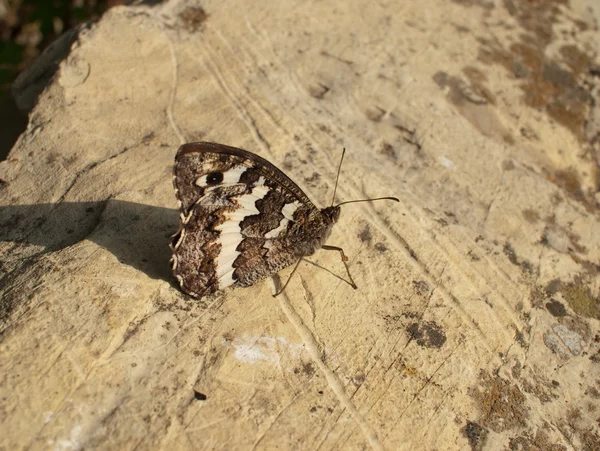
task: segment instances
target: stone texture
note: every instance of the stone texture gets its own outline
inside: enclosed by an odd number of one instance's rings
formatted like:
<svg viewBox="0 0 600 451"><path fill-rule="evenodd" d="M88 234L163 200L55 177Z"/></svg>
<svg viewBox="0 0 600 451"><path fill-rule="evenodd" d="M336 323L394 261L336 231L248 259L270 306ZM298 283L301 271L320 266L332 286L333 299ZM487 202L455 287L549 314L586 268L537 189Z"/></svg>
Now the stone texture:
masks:
<svg viewBox="0 0 600 451"><path fill-rule="evenodd" d="M462 1L378 2L174 2L111 9L100 21L83 28L53 77L49 77L60 49L34 70L45 75L43 91L35 74L20 78L18 104L33 106L28 127L0 167L0 377L0 449L424 449L599 449L600 333L599 327L600 197L597 48L600 39L593 2ZM402 203L347 204L328 243L344 247L358 290L341 281L345 273L338 256L322 251L300 266L284 295L273 299L273 281L195 301L179 292L169 277L169 236L177 230L178 214L171 181L172 158L182 141L213 140L257 152L285 170L320 207L329 204L341 149L348 148L337 196L341 200L396 194Z"/></svg>

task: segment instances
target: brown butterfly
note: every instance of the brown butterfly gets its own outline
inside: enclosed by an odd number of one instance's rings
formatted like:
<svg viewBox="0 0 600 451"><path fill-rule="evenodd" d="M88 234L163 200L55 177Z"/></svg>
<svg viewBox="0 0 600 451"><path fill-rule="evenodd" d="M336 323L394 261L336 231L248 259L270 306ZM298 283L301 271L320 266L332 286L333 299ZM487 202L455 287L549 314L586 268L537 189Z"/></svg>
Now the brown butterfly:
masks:
<svg viewBox="0 0 600 451"><path fill-rule="evenodd" d="M340 205L354 201L345 202L320 209L315 206L301 189L286 175L267 160L246 150L208 142L182 144L176 155L173 180L180 207L180 229L172 241L172 270L183 291L196 299L231 285L247 287L295 263L294 272L303 257L311 255L319 248L339 251L352 285L356 289L346 263L347 258L340 247L324 245L340 215ZM398 201L394 196L368 200L388 199Z"/></svg>

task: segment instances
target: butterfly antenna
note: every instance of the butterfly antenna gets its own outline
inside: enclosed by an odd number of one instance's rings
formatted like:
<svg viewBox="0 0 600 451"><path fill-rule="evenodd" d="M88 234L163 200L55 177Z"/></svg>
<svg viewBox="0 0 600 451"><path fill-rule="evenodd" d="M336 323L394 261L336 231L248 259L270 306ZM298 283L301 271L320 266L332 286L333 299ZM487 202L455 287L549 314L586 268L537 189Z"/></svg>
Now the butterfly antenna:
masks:
<svg viewBox="0 0 600 451"><path fill-rule="evenodd" d="M381 198L363 199L357 200L353 200L342 202L336 205L336 207L338 207L342 205L350 203L363 202L367 202L381 200L392 200L397 202L401 202L398 198L394 197L379 197Z"/></svg>
<svg viewBox="0 0 600 451"><path fill-rule="evenodd" d="M335 199L338 183L340 173L343 160L345 153L345 148L343 148L342 157L341 155L340 162L338 168L336 179L335 183L333 196L331 205L333 206Z"/></svg>

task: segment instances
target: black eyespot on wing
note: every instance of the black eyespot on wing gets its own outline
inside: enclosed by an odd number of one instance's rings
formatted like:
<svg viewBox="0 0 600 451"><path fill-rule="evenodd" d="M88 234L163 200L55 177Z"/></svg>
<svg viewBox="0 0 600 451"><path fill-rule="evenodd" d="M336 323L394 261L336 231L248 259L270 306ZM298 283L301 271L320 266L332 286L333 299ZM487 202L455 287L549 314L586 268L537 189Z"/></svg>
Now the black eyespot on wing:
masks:
<svg viewBox="0 0 600 451"><path fill-rule="evenodd" d="M206 180L208 185L216 185L222 182L223 180L223 173L221 172L212 172L208 174L207 173Z"/></svg>

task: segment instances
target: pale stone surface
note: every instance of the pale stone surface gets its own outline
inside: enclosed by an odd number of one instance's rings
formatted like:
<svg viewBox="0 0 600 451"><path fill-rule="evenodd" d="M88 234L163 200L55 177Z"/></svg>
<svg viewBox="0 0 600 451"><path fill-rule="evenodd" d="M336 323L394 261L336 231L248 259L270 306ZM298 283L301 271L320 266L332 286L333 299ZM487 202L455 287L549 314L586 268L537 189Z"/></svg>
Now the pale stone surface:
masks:
<svg viewBox="0 0 600 451"><path fill-rule="evenodd" d="M84 30L30 114L30 125L0 168L2 334L0 348L0 449L426 449L599 449L600 386L599 321L600 257L598 111L594 109L599 72L594 59L600 37L592 10L585 2L486 2L427 0L416 2L202 2L206 16L190 2L172 1L165 5L115 8ZM283 295L274 299L271 279L246 289L230 289L198 302L184 296L170 282L168 239L177 229L178 214L171 182L172 160L180 142L208 139L258 152L286 171L320 207L329 203L341 148L348 148L338 191L338 200L397 194L402 203L347 204L329 242L344 247L359 290L343 282L344 270L337 254L320 251L310 260L329 271L304 263ZM27 96L36 90L23 81Z"/></svg>

